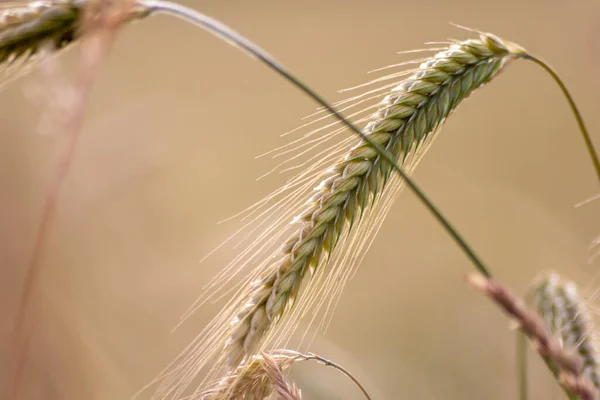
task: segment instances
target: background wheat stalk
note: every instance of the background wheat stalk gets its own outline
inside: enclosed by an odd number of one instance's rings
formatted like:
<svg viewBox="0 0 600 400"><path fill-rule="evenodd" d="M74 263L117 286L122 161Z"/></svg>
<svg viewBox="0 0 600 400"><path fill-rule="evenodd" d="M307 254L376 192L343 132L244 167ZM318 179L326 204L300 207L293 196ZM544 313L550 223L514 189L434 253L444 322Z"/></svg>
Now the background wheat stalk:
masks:
<svg viewBox="0 0 600 400"><path fill-rule="evenodd" d="M582 361L581 375L591 382L597 390L600 390L600 376L599 363L600 359L596 343L595 331L592 320L585 303L580 297L573 282L565 281L557 273L552 273L537 280L530 289L527 297L532 306L542 318L551 334L557 338L561 346L566 350L578 353Z"/></svg>
<svg viewBox="0 0 600 400"><path fill-rule="evenodd" d="M501 284L494 280L471 273L466 279L469 284L487 296L509 315L516 322L519 329L530 338L534 345L536 350L545 361L567 394L571 399L593 400L597 398L598 392L593 383L588 378L589 371L586 371L584 362L578 353L574 349L563 346L562 340L552 335L538 315L527 307L521 299L517 297Z"/></svg>
<svg viewBox="0 0 600 400"><path fill-rule="evenodd" d="M69 140L56 168L55 178L48 190L26 272L22 291L13 326L15 350L12 384L8 394L9 398L18 399L29 351L29 341L34 324L29 314L38 279L41 273L41 259L54 217L57 203L79 139L85 106L94 82L97 70L109 51L116 29L131 17L129 5L125 2L116 5L100 1L96 2L89 1L83 2L63 1L48 3L38 3L3 14L5 27L0 27L0 48L11 62L23 56L26 61L40 51L42 45L50 43L63 48L77 37L81 37L85 44L82 49L81 75L76 85L66 94L67 88L59 88L54 94L54 101L66 104L65 113L65 127ZM46 64L47 80L53 81L52 68Z"/></svg>

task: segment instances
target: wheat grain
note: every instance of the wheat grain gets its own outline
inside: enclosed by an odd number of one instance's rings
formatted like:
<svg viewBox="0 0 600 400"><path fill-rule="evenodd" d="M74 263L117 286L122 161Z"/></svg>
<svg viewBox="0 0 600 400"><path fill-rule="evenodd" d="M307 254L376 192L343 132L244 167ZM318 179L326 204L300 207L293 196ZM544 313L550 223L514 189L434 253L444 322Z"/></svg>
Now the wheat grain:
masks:
<svg viewBox="0 0 600 400"><path fill-rule="evenodd" d="M574 283L565 281L556 273L552 273L540 279L531 287L528 297L533 306L545 322L547 327L565 349L576 351L583 361L581 375L592 383L600 391L600 371L599 366L600 358L593 334L592 320L583 300L579 296Z"/></svg>

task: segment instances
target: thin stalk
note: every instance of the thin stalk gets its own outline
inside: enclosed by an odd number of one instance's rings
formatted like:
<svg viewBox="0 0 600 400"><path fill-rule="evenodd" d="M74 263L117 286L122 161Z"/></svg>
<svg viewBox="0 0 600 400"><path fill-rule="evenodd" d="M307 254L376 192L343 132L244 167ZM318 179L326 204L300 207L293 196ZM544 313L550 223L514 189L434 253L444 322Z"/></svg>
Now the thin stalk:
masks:
<svg viewBox="0 0 600 400"><path fill-rule="evenodd" d="M516 331L516 353L517 371L517 375L519 391L519 400L528 400L528 361L527 357L528 343L528 339L526 335L520 331Z"/></svg>
<svg viewBox="0 0 600 400"><path fill-rule="evenodd" d="M351 122L340 113L326 100L289 71L272 56L267 52L257 45L222 23L198 11L171 2L156 0L147 0L142 3L153 12L162 12L179 17L203 28L242 50L267 65L322 106L354 133L375 149L380 156L387 162L391 164L393 169L403 178L409 188L432 214L457 244L481 274L487 277L492 276L483 262L468 243L451 223L440 211L417 184L397 163L385 149L373 141Z"/></svg>
<svg viewBox="0 0 600 400"><path fill-rule="evenodd" d="M542 60L530 54L525 54L520 57L530 60L542 67L546 71L547 71L558 85L567 101L571 110L575 117L586 146L588 152L593 164L599 181L600 181L600 161L595 148L581 114L572 96L564 83L557 73L552 67Z"/></svg>
<svg viewBox="0 0 600 400"><path fill-rule="evenodd" d="M370 396L366 390L358 380L358 379L353 376L350 372L341 366L330 360L324 358L318 355L310 352L307 356L307 360L311 359L338 370L352 380L363 393L367 400L372 400Z"/></svg>

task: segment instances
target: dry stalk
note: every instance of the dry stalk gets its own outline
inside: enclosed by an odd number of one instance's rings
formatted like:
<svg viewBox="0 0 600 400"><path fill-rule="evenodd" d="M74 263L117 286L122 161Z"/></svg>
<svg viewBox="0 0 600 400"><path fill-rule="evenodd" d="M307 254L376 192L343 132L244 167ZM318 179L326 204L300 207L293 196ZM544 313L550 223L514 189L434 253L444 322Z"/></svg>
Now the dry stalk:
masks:
<svg viewBox="0 0 600 400"><path fill-rule="evenodd" d="M30 317L31 307L37 281L41 273L43 251L55 213L58 200L74 154L80 133L84 111L98 68L108 52L117 28L128 18L132 3L128 0L117 2L97 0L85 2L87 6L82 12L75 36L80 37L82 42L81 65L81 74L77 83L72 88L58 87L54 95L60 103L71 105L65 109L65 128L68 138L68 144L58 163L53 180L47 194L31 255L26 271L25 279L13 327L16 353L14 364L14 372L8 399L18 399L28 356L29 342L32 330L33 322ZM51 73L46 78L52 82L53 77ZM47 63L46 72L53 71ZM41 13L45 16L43 7ZM12 29L9 25L8 32Z"/></svg>
<svg viewBox="0 0 600 400"><path fill-rule="evenodd" d="M562 347L559 341L549 334L543 323L535 312L529 310L521 300L500 284L490 278L483 277L477 274L471 274L466 277L468 283L491 299L511 317L518 324L518 328L531 339L535 348L553 372L561 385L570 397L585 400L593 400L597 398L597 393L592 383L585 378L582 373L583 364L579 355Z"/></svg>

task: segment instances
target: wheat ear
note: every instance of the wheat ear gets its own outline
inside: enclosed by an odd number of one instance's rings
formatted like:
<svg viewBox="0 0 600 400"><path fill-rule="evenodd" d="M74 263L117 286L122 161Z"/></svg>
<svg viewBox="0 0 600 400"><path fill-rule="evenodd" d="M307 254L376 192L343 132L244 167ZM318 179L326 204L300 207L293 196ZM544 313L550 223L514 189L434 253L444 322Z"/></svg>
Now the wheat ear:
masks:
<svg viewBox="0 0 600 400"><path fill-rule="evenodd" d="M548 329L558 340L562 347L568 350L577 352L583 361L581 374L600 391L600 358L593 334L592 318L578 292L575 283L563 280L557 273L551 273L537 281L529 291L528 298L530 302L544 321Z"/></svg>
<svg viewBox="0 0 600 400"><path fill-rule="evenodd" d="M254 288L232 323L235 327L228 340L227 349L230 365L235 367L246 357L255 354L272 327L294 303L304 278L314 275L316 269L325 267L326 260L346 234L384 189L392 171L390 164L382 160L369 144L361 142L350 150L346 156L329 169L302 213L296 217L295 223L299 224L298 230L281 247L278 258L268 274ZM451 46L420 65L419 70L399 85L381 102L379 110L365 127L364 132L368 137L386 149L393 157L401 162L407 157L414 154L456 108L460 102L475 90L491 80L507 62L522 53L521 49L488 33L477 40L471 39Z"/></svg>
<svg viewBox="0 0 600 400"><path fill-rule="evenodd" d="M213 372L225 364L230 372L247 364L252 357L264 349L268 339L282 340L293 330L292 326L309 305L322 302L326 293L319 293L318 284L347 278L344 272L324 278L330 259L338 256L341 243L357 240L355 234L361 231L359 224L375 215L384 194L398 188L396 177L391 174L396 169L404 178L406 174L398 165L408 164L409 169L420 158L436 132L461 101L494 78L508 62L521 56L525 52L520 47L490 34L481 34L479 38L453 44L424 61L416 71L398 85L380 103L379 108L361 133L361 139L346 155L327 170L302 211L292 222L297 228L250 285L231 300L226 309L216 317L189 348L190 355L170 372L163 375L164 382L158 390L161 396L182 394L193 378L216 355L220 356L213 368ZM472 260L479 262L483 274L487 272L474 254L467 251ZM448 229L449 225L438 212L436 215ZM321 299L313 298L321 294Z"/></svg>
<svg viewBox="0 0 600 400"><path fill-rule="evenodd" d="M19 61L25 63L34 59L46 45L55 50L62 50L78 40L81 35L80 27L85 7L99 5L101 0L45 0L14 6L3 7L0 4L0 64L9 67ZM137 2L128 9L124 20L130 21L148 16L151 11L141 3ZM22 71L22 68L16 68L17 72Z"/></svg>

